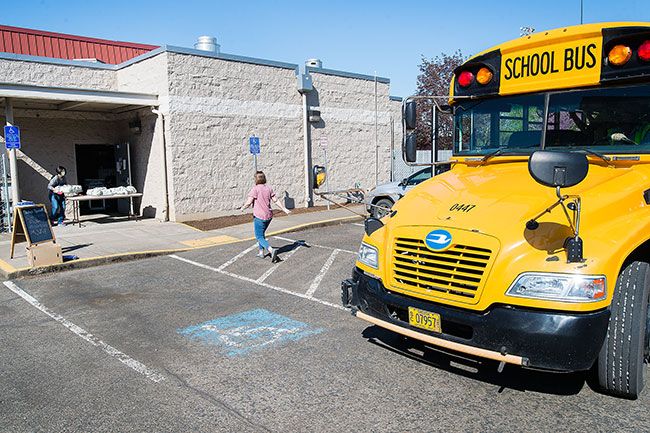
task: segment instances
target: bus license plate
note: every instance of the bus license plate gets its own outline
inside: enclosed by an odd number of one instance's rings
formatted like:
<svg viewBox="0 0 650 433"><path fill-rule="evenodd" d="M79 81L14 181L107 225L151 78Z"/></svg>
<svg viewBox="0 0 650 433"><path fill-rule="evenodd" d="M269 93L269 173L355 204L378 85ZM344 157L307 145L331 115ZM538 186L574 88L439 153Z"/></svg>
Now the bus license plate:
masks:
<svg viewBox="0 0 650 433"><path fill-rule="evenodd" d="M409 321L410 325L423 329L441 333L441 321L440 314L426 311L411 307L408 308L409 317Z"/></svg>

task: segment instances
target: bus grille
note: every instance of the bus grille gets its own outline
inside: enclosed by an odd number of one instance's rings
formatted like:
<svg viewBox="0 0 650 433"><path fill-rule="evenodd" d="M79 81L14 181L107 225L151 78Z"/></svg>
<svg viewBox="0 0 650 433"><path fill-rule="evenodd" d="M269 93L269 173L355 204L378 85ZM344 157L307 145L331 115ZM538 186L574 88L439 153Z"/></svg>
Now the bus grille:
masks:
<svg viewBox="0 0 650 433"><path fill-rule="evenodd" d="M398 287L417 292L424 292L433 296L465 302L470 302L474 300L482 283L483 277L490 262L492 251L488 249L464 245L454 245L445 251L435 252L427 248L423 240L408 238L396 238L393 253L393 283Z"/></svg>

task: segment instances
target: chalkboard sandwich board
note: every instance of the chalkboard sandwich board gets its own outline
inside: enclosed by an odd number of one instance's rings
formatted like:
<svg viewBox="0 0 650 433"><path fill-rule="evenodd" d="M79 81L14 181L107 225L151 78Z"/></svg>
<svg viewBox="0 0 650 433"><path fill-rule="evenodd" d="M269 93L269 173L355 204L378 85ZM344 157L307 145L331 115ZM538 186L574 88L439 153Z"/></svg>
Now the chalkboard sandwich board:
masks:
<svg viewBox="0 0 650 433"><path fill-rule="evenodd" d="M39 250L50 249L44 245L50 244L53 250L55 249L60 252L60 246L56 244L55 238L47 213L45 206L41 204L34 204L36 205L16 206L13 213L13 221L10 257L13 259L15 244L26 239L28 251L36 250L35 246L43 246ZM60 253L58 254L53 254L53 257L59 256L54 262L60 263ZM30 254L30 263L34 263L33 258Z"/></svg>

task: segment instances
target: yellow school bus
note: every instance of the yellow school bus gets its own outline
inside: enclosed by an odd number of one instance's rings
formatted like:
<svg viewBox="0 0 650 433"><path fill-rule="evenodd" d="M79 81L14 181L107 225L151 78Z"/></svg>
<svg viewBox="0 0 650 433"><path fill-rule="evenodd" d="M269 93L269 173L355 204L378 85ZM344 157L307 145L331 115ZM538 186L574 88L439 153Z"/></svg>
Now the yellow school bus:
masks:
<svg viewBox="0 0 650 433"><path fill-rule="evenodd" d="M432 346L496 361L499 372L508 364L552 371L577 371L594 369L604 393L635 399L642 389L649 355L650 318L648 311L650 284L650 23L616 23L573 26L529 35L494 47L471 58L455 70L449 97L436 100L437 109L452 114L454 123L452 169L417 186L396 204L389 215L379 220L369 217L352 278L342 283L342 300L358 318ZM415 161L415 98L407 98L403 109L406 136L403 147L406 161Z"/></svg>

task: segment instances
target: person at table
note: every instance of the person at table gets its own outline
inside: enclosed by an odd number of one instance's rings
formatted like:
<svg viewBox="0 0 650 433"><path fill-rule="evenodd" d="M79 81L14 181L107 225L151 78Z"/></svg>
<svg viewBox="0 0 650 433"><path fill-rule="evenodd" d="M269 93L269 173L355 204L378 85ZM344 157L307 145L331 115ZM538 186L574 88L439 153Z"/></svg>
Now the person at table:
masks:
<svg viewBox="0 0 650 433"><path fill-rule="evenodd" d="M52 207L51 220L53 225L58 223L58 225L63 225L65 216L65 197L62 191L58 187L65 185L67 185L66 174L66 169L62 166L58 166L56 170L56 175L51 178L48 184L48 197Z"/></svg>

